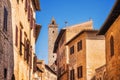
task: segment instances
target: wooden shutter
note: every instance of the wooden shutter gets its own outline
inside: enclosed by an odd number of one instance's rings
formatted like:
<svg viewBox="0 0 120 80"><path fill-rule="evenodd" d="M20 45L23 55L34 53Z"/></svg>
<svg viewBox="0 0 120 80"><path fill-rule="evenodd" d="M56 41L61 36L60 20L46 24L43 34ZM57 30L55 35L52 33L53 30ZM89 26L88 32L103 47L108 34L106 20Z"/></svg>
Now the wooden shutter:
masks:
<svg viewBox="0 0 120 80"><path fill-rule="evenodd" d="M70 71L70 80L74 80L75 76L74 78L74 69L73 69L71 70Z"/></svg>
<svg viewBox="0 0 120 80"><path fill-rule="evenodd" d="M34 28L33 32L33 36L36 37L36 24L34 24L34 26L33 30Z"/></svg>
<svg viewBox="0 0 120 80"><path fill-rule="evenodd" d="M25 11L27 11L28 7L28 0L25 0Z"/></svg>
<svg viewBox="0 0 120 80"><path fill-rule="evenodd" d="M70 54L73 54L74 52L74 46L70 47Z"/></svg>
<svg viewBox="0 0 120 80"><path fill-rule="evenodd" d="M22 55L22 30L20 30L20 55Z"/></svg>
<svg viewBox="0 0 120 80"><path fill-rule="evenodd" d="M83 66L78 67L77 70L78 78L81 78L83 76L82 67Z"/></svg>
<svg viewBox="0 0 120 80"><path fill-rule="evenodd" d="M31 14L30 19L30 27L32 30L33 26L33 12L31 7L30 12L31 13L30 16Z"/></svg>
<svg viewBox="0 0 120 80"><path fill-rule="evenodd" d="M31 14L30 7L30 0L28 0L28 21L30 21Z"/></svg>
<svg viewBox="0 0 120 80"><path fill-rule="evenodd" d="M30 48L30 68L32 68L32 45Z"/></svg>
<svg viewBox="0 0 120 80"><path fill-rule="evenodd" d="M33 72L37 71L36 70L37 62L37 56L34 56L34 60L33 67Z"/></svg>
<svg viewBox="0 0 120 80"><path fill-rule="evenodd" d="M77 49L78 51L82 50L82 40L78 42L77 45Z"/></svg>
<svg viewBox="0 0 120 80"><path fill-rule="evenodd" d="M24 39L24 60L28 59L27 58L27 42L25 38Z"/></svg>
<svg viewBox="0 0 120 80"><path fill-rule="evenodd" d="M27 63L29 63L29 41L27 39Z"/></svg>
<svg viewBox="0 0 120 80"><path fill-rule="evenodd" d="M16 25L16 29L15 40L15 44L17 48L18 45L18 27Z"/></svg>

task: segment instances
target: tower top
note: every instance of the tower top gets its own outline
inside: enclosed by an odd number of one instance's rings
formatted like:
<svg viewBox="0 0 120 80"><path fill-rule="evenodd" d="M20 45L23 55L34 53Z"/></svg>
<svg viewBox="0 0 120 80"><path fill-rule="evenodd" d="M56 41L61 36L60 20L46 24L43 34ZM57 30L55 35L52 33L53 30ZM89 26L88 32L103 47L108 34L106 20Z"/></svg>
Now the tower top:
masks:
<svg viewBox="0 0 120 80"><path fill-rule="evenodd" d="M52 17L51 24L50 22L49 27L58 27L58 24L57 26L56 21L54 17Z"/></svg>

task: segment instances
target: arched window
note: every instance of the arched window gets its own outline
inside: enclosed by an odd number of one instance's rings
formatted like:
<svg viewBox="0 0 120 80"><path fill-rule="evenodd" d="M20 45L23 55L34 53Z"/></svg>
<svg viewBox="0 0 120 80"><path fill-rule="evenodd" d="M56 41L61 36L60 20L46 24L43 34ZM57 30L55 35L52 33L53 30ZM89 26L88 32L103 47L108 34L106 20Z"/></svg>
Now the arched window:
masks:
<svg viewBox="0 0 120 80"><path fill-rule="evenodd" d="M110 50L111 58L114 54L114 40L113 36L111 36L110 41Z"/></svg>

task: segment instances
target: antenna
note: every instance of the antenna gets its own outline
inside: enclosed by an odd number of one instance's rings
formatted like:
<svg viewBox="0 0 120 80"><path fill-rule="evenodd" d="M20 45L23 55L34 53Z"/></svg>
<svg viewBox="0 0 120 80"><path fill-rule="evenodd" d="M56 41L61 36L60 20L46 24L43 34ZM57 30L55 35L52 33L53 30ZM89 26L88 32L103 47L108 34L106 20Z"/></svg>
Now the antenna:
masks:
<svg viewBox="0 0 120 80"><path fill-rule="evenodd" d="M66 20L65 23L65 28L67 26L68 22Z"/></svg>

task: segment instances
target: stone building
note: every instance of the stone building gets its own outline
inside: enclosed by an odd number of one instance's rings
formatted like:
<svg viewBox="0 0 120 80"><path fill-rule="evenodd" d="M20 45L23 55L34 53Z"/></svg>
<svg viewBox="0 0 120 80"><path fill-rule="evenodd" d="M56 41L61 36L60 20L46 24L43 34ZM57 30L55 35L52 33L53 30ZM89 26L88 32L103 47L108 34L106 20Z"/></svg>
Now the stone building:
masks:
<svg viewBox="0 0 120 80"><path fill-rule="evenodd" d="M57 76L56 72L51 69L48 65L44 64L44 61L42 60L38 60L37 63L36 69L37 67L37 69L35 73L35 77L34 80L57 80Z"/></svg>
<svg viewBox="0 0 120 80"><path fill-rule="evenodd" d="M96 71L95 76L95 80L107 80L106 65L102 65L104 66L100 66L99 68L95 69L95 73Z"/></svg>
<svg viewBox="0 0 120 80"><path fill-rule="evenodd" d="M35 54L35 43L37 39L39 31L40 31L40 25L36 24L36 16L35 12L40 10L39 0L10 0L11 1L12 19L12 26L13 38L14 56L13 60L14 58L14 72L15 80L32 80L33 76L33 61Z"/></svg>
<svg viewBox="0 0 120 80"><path fill-rule="evenodd" d="M120 36L119 38L120 32L120 0L116 0L116 2L111 11L108 17L103 25L100 30L98 34L101 35L105 35L106 45L106 68L107 76L107 80L120 80Z"/></svg>
<svg viewBox="0 0 120 80"><path fill-rule="evenodd" d="M91 30L84 30L80 32L65 44L68 46L69 50L68 49L69 57L69 80L95 80L95 69L105 64L105 43L104 36L96 36L96 33L99 31Z"/></svg>
<svg viewBox="0 0 120 80"><path fill-rule="evenodd" d="M77 34L81 31L84 30L89 30L93 29L92 22L91 20L80 24L78 24L71 26L65 28L60 30L59 34L55 42L54 47L54 51L57 55L57 61L56 59L57 67L57 72L58 80L69 80L68 68L69 60L68 50L68 46L65 45L66 43L67 42Z"/></svg>
<svg viewBox="0 0 120 80"><path fill-rule="evenodd" d="M55 72L56 70L56 65L54 65L56 59L56 55L57 54L53 53L54 45L56 39L58 35L58 24L57 26L56 22L54 18L52 18L51 22L48 27L48 64Z"/></svg>
<svg viewBox="0 0 120 80"><path fill-rule="evenodd" d="M34 70L34 76L33 80L44 80L44 75L43 77L44 73L44 61L42 60L37 60L36 64L33 66L35 67Z"/></svg>
<svg viewBox="0 0 120 80"><path fill-rule="evenodd" d="M13 74L14 64L13 57L14 59L13 48L13 41L12 43L13 39L12 24L11 9L11 4L10 0L0 0L0 80L13 80L14 76Z"/></svg>

